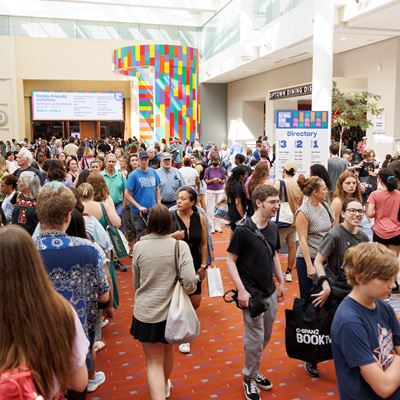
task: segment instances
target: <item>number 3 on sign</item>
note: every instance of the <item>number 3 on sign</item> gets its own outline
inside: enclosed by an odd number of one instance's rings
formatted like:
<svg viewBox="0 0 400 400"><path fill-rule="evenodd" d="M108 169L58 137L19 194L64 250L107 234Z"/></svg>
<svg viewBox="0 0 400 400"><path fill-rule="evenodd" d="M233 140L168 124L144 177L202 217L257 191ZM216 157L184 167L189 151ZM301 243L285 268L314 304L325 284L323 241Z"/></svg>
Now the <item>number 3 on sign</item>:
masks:
<svg viewBox="0 0 400 400"><path fill-rule="evenodd" d="M303 148L303 141L301 140L296 140L295 143L295 147L298 148Z"/></svg>
<svg viewBox="0 0 400 400"><path fill-rule="evenodd" d="M286 148L287 146L287 141L285 140L280 140L279 143L280 148Z"/></svg>

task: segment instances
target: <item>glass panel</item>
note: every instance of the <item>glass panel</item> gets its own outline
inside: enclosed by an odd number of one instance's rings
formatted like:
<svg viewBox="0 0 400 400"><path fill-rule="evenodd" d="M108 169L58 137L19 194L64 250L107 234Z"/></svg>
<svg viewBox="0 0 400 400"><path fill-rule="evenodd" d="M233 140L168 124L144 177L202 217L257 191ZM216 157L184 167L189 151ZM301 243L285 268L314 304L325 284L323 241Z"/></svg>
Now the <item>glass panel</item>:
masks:
<svg viewBox="0 0 400 400"><path fill-rule="evenodd" d="M118 31L121 39L128 40L139 40L140 38L140 33L139 26L140 25L136 24L118 23Z"/></svg>
<svg viewBox="0 0 400 400"><path fill-rule="evenodd" d="M202 33L202 55L207 59L232 45L240 40L240 1L234 0L224 8L203 26Z"/></svg>
<svg viewBox="0 0 400 400"><path fill-rule="evenodd" d="M55 19L54 21L55 25L54 30L54 37L59 38L71 38L75 39L76 37L76 21L72 20L59 19Z"/></svg>
<svg viewBox="0 0 400 400"><path fill-rule="evenodd" d="M160 25L159 30L159 40L164 41L178 41L179 39L179 28L176 26L168 26Z"/></svg>
<svg viewBox="0 0 400 400"><path fill-rule="evenodd" d="M99 22L98 25L98 34L97 39L120 39L120 36L118 27L118 23L110 22Z"/></svg>
<svg viewBox="0 0 400 400"><path fill-rule="evenodd" d="M160 32L159 25L140 25L140 40L149 40L153 41L156 40L160 40Z"/></svg>
<svg viewBox="0 0 400 400"><path fill-rule="evenodd" d="M54 23L53 19L45 18L32 18L32 32L34 37L54 37L55 28L54 27Z"/></svg>
<svg viewBox="0 0 400 400"><path fill-rule="evenodd" d="M13 36L32 36L32 27L31 18L29 17L10 17L9 22L10 20L10 35Z"/></svg>
<svg viewBox="0 0 400 400"><path fill-rule="evenodd" d="M300 0L253 0L253 26L255 30L259 29L275 20L284 14L290 11L296 7L300 4Z"/></svg>
<svg viewBox="0 0 400 400"><path fill-rule="evenodd" d="M92 21L78 21L80 20L76 21L77 25L76 26L76 38L91 39L96 39L98 36L98 22Z"/></svg>
<svg viewBox="0 0 400 400"><path fill-rule="evenodd" d="M7 16L0 15L0 35L6 35L6 36L10 35L9 17Z"/></svg>
<svg viewBox="0 0 400 400"><path fill-rule="evenodd" d="M198 32L196 28L179 27L179 40L181 45L185 45L191 47L197 48L198 46Z"/></svg>

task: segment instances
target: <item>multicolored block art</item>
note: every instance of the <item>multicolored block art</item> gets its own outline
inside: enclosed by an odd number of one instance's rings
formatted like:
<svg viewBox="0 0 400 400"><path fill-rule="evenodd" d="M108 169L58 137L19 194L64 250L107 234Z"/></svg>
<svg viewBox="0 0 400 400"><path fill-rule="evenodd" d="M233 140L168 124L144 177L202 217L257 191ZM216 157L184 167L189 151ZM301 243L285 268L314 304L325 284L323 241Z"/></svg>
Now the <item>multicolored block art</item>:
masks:
<svg viewBox="0 0 400 400"><path fill-rule="evenodd" d="M163 138L169 139L173 137L178 137L183 140L193 140L200 137L200 101L198 67L198 53L197 49L185 46L167 45L153 45L136 45L120 48L113 51L112 59L113 63L113 71L124 75L137 77L139 82L139 122L141 139L158 142Z"/></svg>

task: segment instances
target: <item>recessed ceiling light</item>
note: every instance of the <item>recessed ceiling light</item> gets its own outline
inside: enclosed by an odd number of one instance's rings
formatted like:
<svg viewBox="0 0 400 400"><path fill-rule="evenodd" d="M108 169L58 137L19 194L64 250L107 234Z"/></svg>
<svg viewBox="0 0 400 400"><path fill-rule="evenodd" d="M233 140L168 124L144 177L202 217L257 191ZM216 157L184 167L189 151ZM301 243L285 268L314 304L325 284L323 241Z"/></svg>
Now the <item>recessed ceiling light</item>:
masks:
<svg viewBox="0 0 400 400"><path fill-rule="evenodd" d="M347 40L347 37L340 37L340 40L344 41Z"/></svg>

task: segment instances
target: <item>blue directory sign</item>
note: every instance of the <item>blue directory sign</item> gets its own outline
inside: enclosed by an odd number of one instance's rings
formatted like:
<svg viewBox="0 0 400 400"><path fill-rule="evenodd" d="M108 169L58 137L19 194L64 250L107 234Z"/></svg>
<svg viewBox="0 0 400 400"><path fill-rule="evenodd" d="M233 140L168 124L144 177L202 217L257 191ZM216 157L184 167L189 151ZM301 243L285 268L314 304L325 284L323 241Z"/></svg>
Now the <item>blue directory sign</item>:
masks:
<svg viewBox="0 0 400 400"><path fill-rule="evenodd" d="M309 176L309 169L312 164L320 163L326 166L329 155L330 134L329 127L329 111L309 111L287 110L278 110L276 113L276 160L275 164L276 168L275 174L279 178L284 165L290 161L297 163L298 172Z"/></svg>

